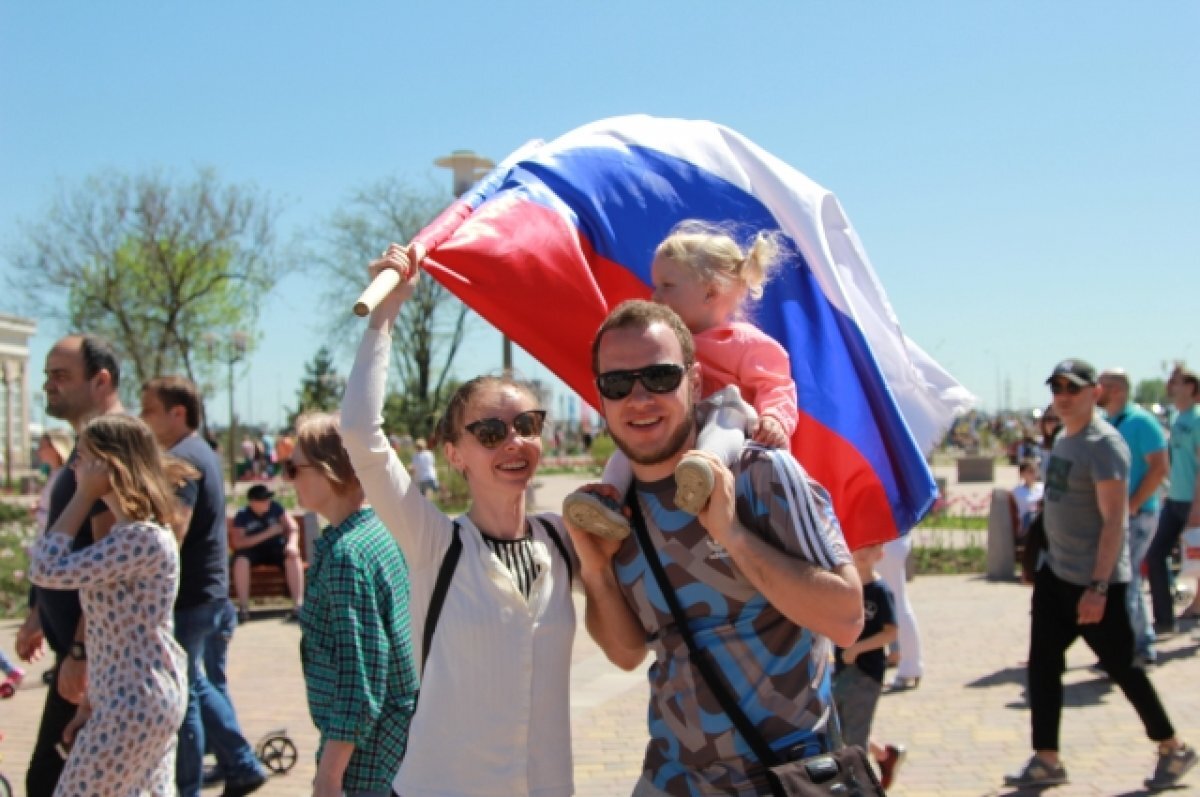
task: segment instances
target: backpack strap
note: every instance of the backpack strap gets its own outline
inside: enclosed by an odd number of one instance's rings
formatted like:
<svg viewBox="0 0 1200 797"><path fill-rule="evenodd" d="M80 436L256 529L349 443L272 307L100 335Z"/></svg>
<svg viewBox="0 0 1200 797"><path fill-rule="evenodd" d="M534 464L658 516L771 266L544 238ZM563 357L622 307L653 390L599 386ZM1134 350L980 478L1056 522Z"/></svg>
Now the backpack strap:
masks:
<svg viewBox="0 0 1200 797"><path fill-rule="evenodd" d="M436 628L452 578L463 548L460 531L460 525L456 520L453 524L453 539L442 560L431 598L423 634L421 672L423 674Z"/></svg>
<svg viewBox="0 0 1200 797"><path fill-rule="evenodd" d="M537 517L536 519L543 527L545 531L552 541L567 565L568 575L568 586L570 587L573 582L573 569L572 560L562 539L552 523L541 517Z"/></svg>

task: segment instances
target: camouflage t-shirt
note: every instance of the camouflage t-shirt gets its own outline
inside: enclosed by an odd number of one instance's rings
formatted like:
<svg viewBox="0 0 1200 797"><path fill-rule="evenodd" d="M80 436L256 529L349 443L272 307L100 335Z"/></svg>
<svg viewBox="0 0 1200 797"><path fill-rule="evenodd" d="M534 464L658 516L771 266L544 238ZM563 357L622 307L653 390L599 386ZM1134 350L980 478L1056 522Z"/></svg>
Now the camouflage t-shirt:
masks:
<svg viewBox="0 0 1200 797"><path fill-rule="evenodd" d="M674 478L635 485L650 535L697 642L709 652L744 711L773 749L788 760L817 752L830 714L830 646L827 639L792 623L769 604L693 516L674 507ZM615 557L616 571L624 595L646 628L655 659L650 669L649 741L643 773L656 787L672 795L753 795L767 792L755 758L689 660L688 652L634 535L629 536ZM735 467L736 514L742 524L784 552L827 569L852 561L826 491L808 477L789 453L747 445Z"/></svg>

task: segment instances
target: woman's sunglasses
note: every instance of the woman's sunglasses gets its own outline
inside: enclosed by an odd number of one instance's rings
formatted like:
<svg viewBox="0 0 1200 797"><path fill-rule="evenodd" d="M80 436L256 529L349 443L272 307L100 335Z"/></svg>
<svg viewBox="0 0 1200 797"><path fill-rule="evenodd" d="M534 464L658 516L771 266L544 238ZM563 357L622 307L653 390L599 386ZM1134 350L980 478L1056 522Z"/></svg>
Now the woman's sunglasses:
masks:
<svg viewBox="0 0 1200 797"><path fill-rule="evenodd" d="M681 382L686 369L679 364L658 364L635 370L616 370L600 374L596 379L597 388L602 397L609 400L622 400L630 395L636 382L640 381L647 391L658 394L668 393L675 390Z"/></svg>
<svg viewBox="0 0 1200 797"><path fill-rule="evenodd" d="M488 449L496 449L507 439L510 424L499 418L492 417L481 419L465 425L464 428L474 436L482 446ZM511 422L511 427L518 437L533 438L540 437L547 412L543 410L529 410L516 415Z"/></svg>

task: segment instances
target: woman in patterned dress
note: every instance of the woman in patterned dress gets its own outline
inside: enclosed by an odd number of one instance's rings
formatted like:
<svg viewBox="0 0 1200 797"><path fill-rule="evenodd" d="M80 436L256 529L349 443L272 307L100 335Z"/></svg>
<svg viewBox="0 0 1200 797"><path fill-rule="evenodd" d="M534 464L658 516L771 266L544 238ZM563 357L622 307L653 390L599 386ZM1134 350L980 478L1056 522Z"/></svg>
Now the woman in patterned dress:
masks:
<svg viewBox="0 0 1200 797"><path fill-rule="evenodd" d="M178 540L170 525L178 513L173 481L187 474L190 465L162 456L151 430L138 418L108 414L91 420L79 437L76 492L54 525L34 544L29 578L41 588L78 589L87 625L88 693L63 737L72 748L55 793L56 797L83 795L175 795L175 750L177 733L185 712L187 687L185 657L173 637L172 614L179 578ZM103 500L117 520L109 533L81 551L71 552L73 536L97 500Z"/></svg>

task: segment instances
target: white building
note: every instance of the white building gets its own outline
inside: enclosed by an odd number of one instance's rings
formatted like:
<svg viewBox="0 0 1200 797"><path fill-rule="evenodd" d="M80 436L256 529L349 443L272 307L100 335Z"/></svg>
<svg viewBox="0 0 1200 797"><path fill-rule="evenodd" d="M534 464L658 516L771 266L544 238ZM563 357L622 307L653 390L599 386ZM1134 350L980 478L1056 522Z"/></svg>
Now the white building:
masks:
<svg viewBox="0 0 1200 797"><path fill-rule="evenodd" d="M10 485L15 474L21 475L32 467L31 461L29 361L29 341L36 331L35 320L4 314L0 314L0 417L0 449L4 462L3 478Z"/></svg>

